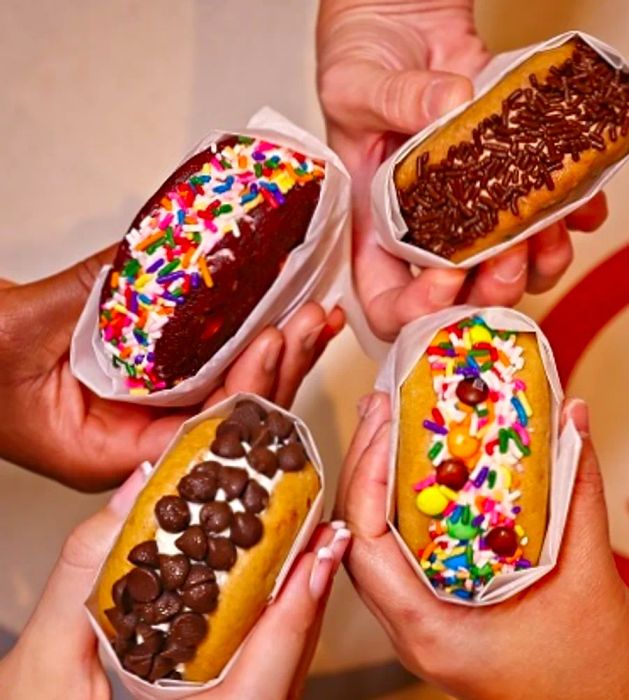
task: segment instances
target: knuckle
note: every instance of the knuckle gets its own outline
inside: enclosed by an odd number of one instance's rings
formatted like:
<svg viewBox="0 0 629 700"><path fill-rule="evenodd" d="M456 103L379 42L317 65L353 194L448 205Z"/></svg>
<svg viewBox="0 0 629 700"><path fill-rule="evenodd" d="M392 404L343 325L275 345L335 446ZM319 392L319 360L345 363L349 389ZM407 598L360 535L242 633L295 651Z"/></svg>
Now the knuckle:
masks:
<svg viewBox="0 0 629 700"><path fill-rule="evenodd" d="M75 568L92 568L95 563L95 553L92 540L86 523L81 523L73 529L62 548L61 555L61 561L68 566Z"/></svg>
<svg viewBox="0 0 629 700"><path fill-rule="evenodd" d="M75 277L80 287L86 294L90 293L94 283L100 271L101 267L99 262L94 256L81 261L75 267Z"/></svg>

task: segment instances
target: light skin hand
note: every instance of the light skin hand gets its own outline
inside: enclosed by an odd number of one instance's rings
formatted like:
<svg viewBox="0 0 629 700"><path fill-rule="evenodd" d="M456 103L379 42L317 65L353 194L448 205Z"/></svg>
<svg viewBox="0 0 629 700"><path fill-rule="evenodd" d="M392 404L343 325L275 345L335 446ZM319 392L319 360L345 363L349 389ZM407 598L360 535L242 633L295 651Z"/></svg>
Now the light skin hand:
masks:
<svg viewBox="0 0 629 700"><path fill-rule="evenodd" d="M506 602L479 610L440 602L415 575L385 523L385 499L389 442L390 410L387 396L379 393L366 398L360 406L363 417L347 456L337 502L337 512L344 517L355 536L347 558L348 570L362 599L387 631L403 664L411 671L465 700L532 700L545 697L557 700L621 700L629 695L629 595L616 570L612 558L600 470L589 433L587 406L581 400L570 400L564 408L564 420L570 415L583 437L584 444L567 525L557 567L542 580Z"/></svg>
<svg viewBox="0 0 629 700"><path fill-rule="evenodd" d="M40 600L15 647L0 663L0 697L7 700L31 700L45 697L49 700L109 700L111 696L109 683L98 658L96 638L87 618L83 603L89 594L99 567L144 482L142 472L137 469L114 496L107 507L77 527L67 541ZM193 697L199 700L226 700L236 697L255 697L260 700L295 697L302 685L314 650L331 585L349 542L350 534L341 523L319 525L305 552L299 557L275 602L265 610L237 660L222 685Z"/></svg>
<svg viewBox="0 0 629 700"><path fill-rule="evenodd" d="M156 460L181 424L195 409L156 409L100 399L88 390L72 375L69 364L69 347L74 327L101 266L112 259L115 250L111 248L50 278L19 286L5 281L0 286L0 364L3 368L0 378L0 456L78 489L89 491L106 489L118 484L143 460ZM328 314L317 304L312 302L303 306L281 329L266 327L225 373L222 385L209 395L204 406L209 406L239 391L251 391L288 407L302 381L328 343L344 326L344 314L337 308Z"/></svg>
<svg viewBox="0 0 629 700"><path fill-rule="evenodd" d="M471 81L490 57L475 29L472 0L409 0L397 2L378 2L371 0L321 0L317 32L318 86L330 143L344 161L353 179L353 257L356 288L370 325L379 338L393 340L404 323L457 302L479 305L513 305L527 291L538 294L555 285L572 261L573 251L567 227L588 232L597 229L607 217L606 201L602 193L567 218L482 265L466 278L464 271L425 269L416 277L407 263L393 257L376 244L370 208L370 183L380 163L407 138L473 95Z"/></svg>

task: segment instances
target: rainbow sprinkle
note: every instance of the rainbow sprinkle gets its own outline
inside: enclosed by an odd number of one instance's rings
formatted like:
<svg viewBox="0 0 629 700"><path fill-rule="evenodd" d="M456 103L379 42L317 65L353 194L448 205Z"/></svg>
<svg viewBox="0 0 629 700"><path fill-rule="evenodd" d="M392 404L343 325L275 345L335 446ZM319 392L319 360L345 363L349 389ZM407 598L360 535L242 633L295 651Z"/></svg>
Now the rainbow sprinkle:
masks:
<svg viewBox="0 0 629 700"><path fill-rule="evenodd" d="M418 506L427 503L441 512L424 512L432 516L429 525L430 543L417 553L421 566L435 588L464 599L472 599L494 576L531 567L531 562L525 558L523 548L528 542L526 534L516 520L521 508L518 504L523 458L530 454L530 418L533 412L526 396L526 384L515 375L524 367L523 350L516 343L516 333L492 330L479 316L464 320L439 332L427 350L437 402L430 415L422 424L431 435L428 457L436 469L446 459L461 459L461 454L453 454L455 442L448 442L451 431L463 431L462 444L466 450L471 443L474 452L462 458L469 472L467 482L457 492L436 483L436 471L412 487L418 498ZM485 537L495 527L512 529L517 539L517 547L510 556L499 555L488 546ZM457 386L464 378L481 378L488 390L486 399L473 406L462 403L457 396ZM450 372L444 368L444 357L453 362Z"/></svg>
<svg viewBox="0 0 629 700"><path fill-rule="evenodd" d="M136 227L131 228L125 238L129 254L121 269L113 271L109 278L109 290L100 309L99 327L105 350L125 378L125 385L131 394L142 394L166 388L166 382L159 377L155 367L155 346L176 307L186 303L186 299L197 290L214 287L213 262L224 256L235 256L225 242L241 235L238 223L258 207L277 208L282 206L289 191L310 181L324 178L324 165L294 150L258 139L239 136L222 143L214 143L207 150L201 167L191 175L174 183Z"/></svg>

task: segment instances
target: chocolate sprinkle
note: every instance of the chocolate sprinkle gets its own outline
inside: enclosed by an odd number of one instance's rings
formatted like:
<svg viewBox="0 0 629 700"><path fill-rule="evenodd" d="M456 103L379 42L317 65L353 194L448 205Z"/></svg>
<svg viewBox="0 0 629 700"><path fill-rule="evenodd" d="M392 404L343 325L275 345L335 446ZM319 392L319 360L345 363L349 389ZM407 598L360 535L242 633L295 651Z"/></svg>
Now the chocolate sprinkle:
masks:
<svg viewBox="0 0 629 700"><path fill-rule="evenodd" d="M566 167L570 158L576 163L587 150L605 151L605 135L612 141L629 134L629 74L616 70L583 41L579 40L572 56L561 65L552 67L545 81L540 83L534 74L529 77L530 87L516 90L503 102L502 111L483 119L473 131L472 140L450 147L446 158L436 163L429 163L430 153L424 152L418 159L416 180L410 188L398 193L401 212L408 228L404 241L447 258L476 239L492 232L498 225L500 212L510 211L519 217L521 201L532 192L544 188L551 191L556 188L551 174Z"/></svg>

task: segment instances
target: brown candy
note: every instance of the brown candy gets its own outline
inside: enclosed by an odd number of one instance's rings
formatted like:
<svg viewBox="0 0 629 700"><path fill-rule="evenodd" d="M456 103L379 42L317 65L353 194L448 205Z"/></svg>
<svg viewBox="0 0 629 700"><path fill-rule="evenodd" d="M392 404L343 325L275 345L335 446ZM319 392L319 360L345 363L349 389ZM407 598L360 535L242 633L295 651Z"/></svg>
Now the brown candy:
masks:
<svg viewBox="0 0 629 700"><path fill-rule="evenodd" d="M250 430L243 422L229 418L218 425L216 432L216 437L221 438L225 437L229 433L235 434L240 441L249 441L250 437Z"/></svg>
<svg viewBox="0 0 629 700"><path fill-rule="evenodd" d="M177 555L160 555L160 572L165 590L174 590L182 586L189 573L190 565L188 558L183 554Z"/></svg>
<svg viewBox="0 0 629 700"><path fill-rule="evenodd" d="M176 617L172 622L169 637L169 642L177 642L184 646L195 646L205 638L208 630L208 625L207 621L202 615L188 612L185 612Z"/></svg>
<svg viewBox="0 0 629 700"><path fill-rule="evenodd" d="M253 479L249 481L241 498L241 502L247 511L253 513L257 513L263 510L267 507L269 500L269 493L258 483Z"/></svg>
<svg viewBox="0 0 629 700"><path fill-rule="evenodd" d="M204 564L199 564L197 563L192 565L189 573L184 584L184 589L189 588L204 583L213 583L216 579L214 572L210 567Z"/></svg>
<svg viewBox="0 0 629 700"><path fill-rule="evenodd" d="M518 539L516 533L512 528L502 527L495 527L487 533L485 540L486 544L499 556L508 557L512 556L516 551L518 544Z"/></svg>
<svg viewBox="0 0 629 700"><path fill-rule="evenodd" d="M182 535L175 541L175 545L185 554L191 559L199 561L205 558L207 551L207 541L206 536L200 525L193 525L186 529Z"/></svg>
<svg viewBox="0 0 629 700"><path fill-rule="evenodd" d="M217 606L219 591L217 584L208 582L199 584L185 589L182 594L182 600L187 607L194 612L201 613L208 613L214 610Z"/></svg>
<svg viewBox="0 0 629 700"><path fill-rule="evenodd" d="M140 567L135 567L127 574L127 588L130 595L133 600L140 603L146 603L154 601L160 595L162 588L160 580L157 574L153 570Z"/></svg>
<svg viewBox="0 0 629 700"><path fill-rule="evenodd" d="M119 579L113 584L111 594L112 592L112 598L116 606L125 613L130 611L132 606L132 600L127 588L127 578L126 575Z"/></svg>
<svg viewBox="0 0 629 700"><path fill-rule="evenodd" d="M134 674L142 678L147 678L150 672L153 658L153 654L142 648L142 644L134 648L125 655L122 663L124 668Z"/></svg>
<svg viewBox="0 0 629 700"><path fill-rule="evenodd" d="M278 460L280 469L287 472L298 471L302 469L306 463L306 457L304 449L302 445L298 443L291 443L279 449L278 454Z"/></svg>
<svg viewBox="0 0 629 700"><path fill-rule="evenodd" d="M217 501L206 504L200 511L200 519L201 525L206 532L211 533L219 533L227 529L231 524L233 520L233 513L229 505L225 502L220 501Z"/></svg>
<svg viewBox="0 0 629 700"><path fill-rule="evenodd" d="M149 681L153 682L169 675L175 668L178 662L167 655L163 654L158 654L154 659L148 678Z"/></svg>
<svg viewBox="0 0 629 700"><path fill-rule="evenodd" d="M244 399L236 402L235 408L238 410L245 408L253 411L257 414L259 421L264 421L267 416L267 412L263 406L250 399Z"/></svg>
<svg viewBox="0 0 629 700"><path fill-rule="evenodd" d="M210 537L208 540L208 549L207 562L213 569L221 571L227 571L232 568L237 558L237 552L234 543L229 539L225 537Z"/></svg>
<svg viewBox="0 0 629 700"><path fill-rule="evenodd" d="M156 540L149 540L139 544L132 548L128 556L128 560L132 563L139 566L145 566L153 568L159 567L158 550Z"/></svg>
<svg viewBox="0 0 629 700"><path fill-rule="evenodd" d="M234 514L234 522L231 527L230 536L232 541L235 545L244 549L250 548L259 542L263 534L263 526L261 520L253 514L248 512Z"/></svg>
<svg viewBox="0 0 629 700"><path fill-rule="evenodd" d="M230 459L236 459L244 456L245 452L240 439L236 433L232 432L228 432L220 436L217 435L216 439L213 441L210 448L212 452L220 456Z"/></svg>
<svg viewBox="0 0 629 700"><path fill-rule="evenodd" d="M190 513L189 508L185 500L177 496L168 495L160 498L155 507L155 514L159 524L162 529L168 532L173 533L181 532L189 525L190 519Z"/></svg>
<svg viewBox="0 0 629 700"><path fill-rule="evenodd" d="M177 488L181 497L190 502L197 503L206 503L214 498L217 488L217 477L206 474L195 473L191 473L184 476L179 482Z"/></svg>
<svg viewBox="0 0 629 700"><path fill-rule="evenodd" d="M125 614L119 609L115 607L104 611L105 616L107 617L119 638L124 640L129 639L133 636L135 628L138 622L138 617L134 612Z"/></svg>
<svg viewBox="0 0 629 700"><path fill-rule="evenodd" d="M274 438L272 433L266 425L261 424L252 430L250 440L252 447L264 447L269 445L273 442Z"/></svg>
<svg viewBox="0 0 629 700"><path fill-rule="evenodd" d="M436 470L436 482L455 491L458 491L464 487L469 477L469 473L465 464L460 459L446 459L440 463Z"/></svg>
<svg viewBox="0 0 629 700"><path fill-rule="evenodd" d="M274 436L281 440L286 439L290 434L293 428L293 423L285 416L281 413L274 410L269 413L267 417L266 424L268 428Z"/></svg>
<svg viewBox="0 0 629 700"><path fill-rule="evenodd" d="M165 648L162 654L165 658L174 660L175 664L184 663L194 658L196 651L196 646L186 645L179 641L169 639Z"/></svg>
<svg viewBox="0 0 629 700"><path fill-rule="evenodd" d="M474 406L487 400L489 389L486 383L479 377L468 377L460 381L457 386L456 393L457 398L463 403L470 406Z"/></svg>
<svg viewBox="0 0 629 700"><path fill-rule="evenodd" d="M153 614L152 618L155 624L158 624L167 621L179 613L182 608L182 602L180 597L173 591L166 591L161 594L153 604Z"/></svg>
<svg viewBox="0 0 629 700"><path fill-rule="evenodd" d="M217 480L222 465L218 462L213 460L209 460L200 463L194 466L190 473L193 474L205 475L213 477Z"/></svg>
<svg viewBox="0 0 629 700"><path fill-rule="evenodd" d="M140 621L145 622L149 624L156 624L155 615L155 609L153 603L136 603L133 608L133 612L137 615L137 617Z"/></svg>
<svg viewBox="0 0 629 700"><path fill-rule="evenodd" d="M136 633L141 636L143 641L138 646L147 652L154 654L160 651L163 647L166 635L161 630L155 629L148 624L144 623L139 623L136 628Z"/></svg>
<svg viewBox="0 0 629 700"><path fill-rule="evenodd" d="M258 446L251 449L247 455L247 460L252 468L270 478L276 473L278 466L278 457L274 452L266 447Z"/></svg>
<svg viewBox="0 0 629 700"><path fill-rule="evenodd" d="M124 639L116 635L112 641L112 646L117 656L122 659L131 649L134 645L134 641L130 638Z"/></svg>
<svg viewBox="0 0 629 700"><path fill-rule="evenodd" d="M241 495L245 488L249 479L246 469L241 468L227 467L223 467L220 472L219 477L219 487L224 491L226 500L230 501L237 498Z"/></svg>
<svg viewBox="0 0 629 700"><path fill-rule="evenodd" d="M232 413L229 419L241 423L247 427L250 432L261 423L262 419L258 410L258 407L249 402L242 402L241 405L236 407Z"/></svg>

